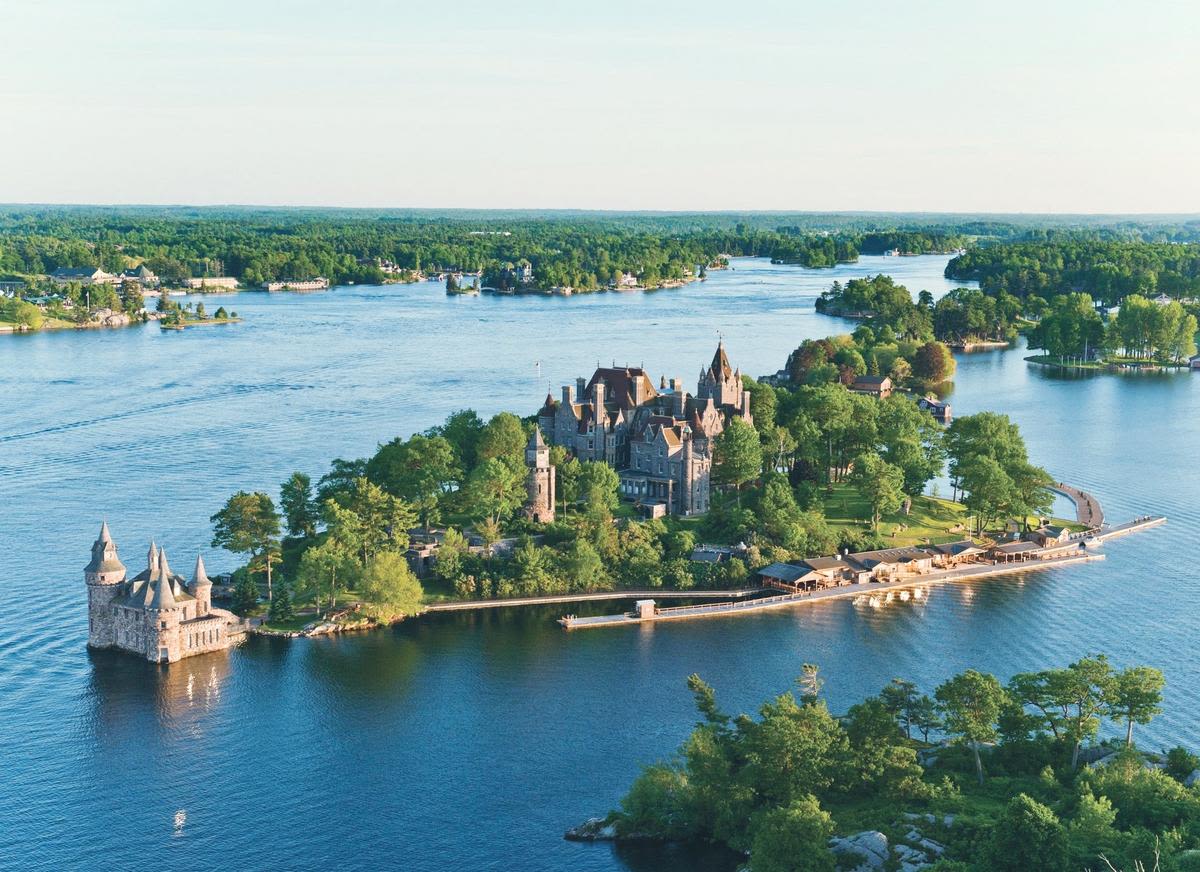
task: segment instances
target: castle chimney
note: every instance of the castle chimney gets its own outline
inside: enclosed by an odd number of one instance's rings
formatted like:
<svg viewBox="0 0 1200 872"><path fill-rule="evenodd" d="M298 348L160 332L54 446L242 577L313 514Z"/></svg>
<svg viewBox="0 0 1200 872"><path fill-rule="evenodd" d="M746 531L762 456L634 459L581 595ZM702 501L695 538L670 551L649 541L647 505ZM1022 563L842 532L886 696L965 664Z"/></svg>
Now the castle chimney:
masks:
<svg viewBox="0 0 1200 872"><path fill-rule="evenodd" d="M564 406L572 405L574 401L574 390L572 386L568 385L564 385L562 388L562 402Z"/></svg>
<svg viewBox="0 0 1200 872"><path fill-rule="evenodd" d="M686 418L688 394L681 386L675 395L675 403L674 414L676 418Z"/></svg>
<svg viewBox="0 0 1200 872"><path fill-rule="evenodd" d="M586 396L586 380L582 377L578 377L576 381L576 394L582 402Z"/></svg>

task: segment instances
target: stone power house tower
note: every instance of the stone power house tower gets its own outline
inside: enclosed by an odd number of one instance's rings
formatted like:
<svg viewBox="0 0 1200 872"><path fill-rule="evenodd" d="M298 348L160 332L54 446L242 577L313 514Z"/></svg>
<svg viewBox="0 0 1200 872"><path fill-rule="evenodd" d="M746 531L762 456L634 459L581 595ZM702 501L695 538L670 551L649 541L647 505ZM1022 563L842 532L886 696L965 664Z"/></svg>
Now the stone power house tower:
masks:
<svg viewBox="0 0 1200 872"><path fill-rule="evenodd" d="M555 520L556 495L555 490L555 470L551 464L549 447L544 440L540 428L536 424L525 451L525 459L528 470L527 477L527 497L525 511L528 518L536 522L551 523Z"/></svg>

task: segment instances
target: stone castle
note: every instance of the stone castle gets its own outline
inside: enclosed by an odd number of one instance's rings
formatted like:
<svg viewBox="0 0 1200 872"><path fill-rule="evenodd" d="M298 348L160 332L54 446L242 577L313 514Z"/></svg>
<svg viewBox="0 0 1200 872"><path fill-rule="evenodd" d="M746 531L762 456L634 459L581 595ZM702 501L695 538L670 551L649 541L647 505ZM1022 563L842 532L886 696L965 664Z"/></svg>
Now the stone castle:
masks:
<svg viewBox="0 0 1200 872"><path fill-rule="evenodd" d="M579 378L574 386L564 385L560 402L549 393L538 415L538 425L552 444L562 446L581 461L604 460L620 474L620 495L640 503L651 515L666 514L695 515L709 510L713 441L734 417L751 423L750 395L743 385L740 369L731 368L723 343L719 343L709 368L702 369L695 394L690 396L680 379L662 377L658 389L643 368L598 367L589 381ZM541 441L540 432L533 439Z"/></svg>
<svg viewBox="0 0 1200 872"><path fill-rule="evenodd" d="M114 648L137 654L153 662L174 662L193 655L225 649L243 632L241 620L231 612L211 607L212 582L207 577L202 559L198 555L192 580L188 582L170 570L164 550L151 543L146 570L127 580L126 567L120 562L116 545L105 521L92 548L92 557L84 571L88 595L89 634L88 645L94 648Z"/></svg>

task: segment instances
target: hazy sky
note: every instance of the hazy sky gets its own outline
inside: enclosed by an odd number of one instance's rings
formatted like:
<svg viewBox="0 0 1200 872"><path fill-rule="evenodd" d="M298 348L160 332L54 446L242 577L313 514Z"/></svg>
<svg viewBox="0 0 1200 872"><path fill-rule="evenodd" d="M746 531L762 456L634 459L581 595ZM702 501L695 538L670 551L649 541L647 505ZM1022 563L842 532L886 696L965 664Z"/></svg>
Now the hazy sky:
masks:
<svg viewBox="0 0 1200 872"><path fill-rule="evenodd" d="M491 2L335 0L0 0L0 202L234 203L417 207L570 207L620 209L723 209L1200 212L1200 4L1127 2L764 2L516 0Z"/></svg>

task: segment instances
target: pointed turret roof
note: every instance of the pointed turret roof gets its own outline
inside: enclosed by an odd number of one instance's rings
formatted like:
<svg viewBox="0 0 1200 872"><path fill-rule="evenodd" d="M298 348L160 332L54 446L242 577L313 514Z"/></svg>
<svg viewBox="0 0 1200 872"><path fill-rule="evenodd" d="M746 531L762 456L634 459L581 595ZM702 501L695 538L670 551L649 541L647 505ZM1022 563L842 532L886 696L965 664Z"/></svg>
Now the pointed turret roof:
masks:
<svg viewBox="0 0 1200 872"><path fill-rule="evenodd" d="M152 539L147 557L147 564L148 576L151 580L156 576L158 563L158 548Z"/></svg>
<svg viewBox="0 0 1200 872"><path fill-rule="evenodd" d="M527 447L537 449L547 447L541 431L540 426L535 425L531 434Z"/></svg>
<svg viewBox="0 0 1200 872"><path fill-rule="evenodd" d="M727 379L731 376L733 372L723 345L723 340L719 340L718 346L713 358L710 370L714 375L722 378Z"/></svg>
<svg viewBox="0 0 1200 872"><path fill-rule="evenodd" d="M170 578L164 575L153 587L153 594L148 607L155 609L166 609L174 607L176 603L171 581Z"/></svg>
<svg viewBox="0 0 1200 872"><path fill-rule="evenodd" d="M107 523L103 521L97 540L93 543L91 551L91 560L85 568L85 572L100 573L109 573L122 572L126 569L119 559L115 543L111 536Z"/></svg>
<svg viewBox="0 0 1200 872"><path fill-rule="evenodd" d="M193 589L201 585L207 585L211 586L212 583L206 574L204 563L201 555L198 554L191 583Z"/></svg>

